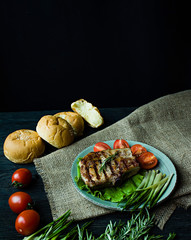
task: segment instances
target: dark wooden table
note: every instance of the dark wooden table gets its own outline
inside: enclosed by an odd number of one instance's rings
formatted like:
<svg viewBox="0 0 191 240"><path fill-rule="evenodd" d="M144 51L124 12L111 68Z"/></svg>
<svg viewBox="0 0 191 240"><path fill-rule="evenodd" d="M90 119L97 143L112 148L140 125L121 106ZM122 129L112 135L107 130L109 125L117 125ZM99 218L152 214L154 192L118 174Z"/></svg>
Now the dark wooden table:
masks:
<svg viewBox="0 0 191 240"><path fill-rule="evenodd" d="M35 201L37 210L41 217L41 224L42 226L52 221L51 213L48 201L43 187L43 183L41 179L37 174L34 164L20 165L11 162L3 155L3 143L8 134L19 129L30 129L35 130L37 122L43 115L50 114L54 114L62 110L52 110L50 111L22 112L8 112L0 113L0 164L0 235L0 239L7 240L18 239L22 239L22 236L17 233L14 227L14 223L17 215L11 211L8 205L8 199L10 195L16 191L18 191L11 186L11 177L13 172L20 167L25 167L31 170L33 177L33 181L31 185L24 190L31 195L31 196ZM191 240L191 209L185 210L179 207L173 214L165 226L164 230L160 231L157 227L154 226L153 233L167 236L169 232L176 232L177 236L176 239ZM91 231L97 236L103 232L110 220L116 221L120 219L124 221L130 217L126 212L116 212L104 216L95 218L89 229ZM105 123L103 127L107 127L131 113L135 108L107 108L105 109L100 109L101 113L105 119ZM96 129L93 129L86 125L85 128L84 136L87 136L97 131ZM50 148L47 147L46 154L54 150ZM83 223L84 221L79 222Z"/></svg>

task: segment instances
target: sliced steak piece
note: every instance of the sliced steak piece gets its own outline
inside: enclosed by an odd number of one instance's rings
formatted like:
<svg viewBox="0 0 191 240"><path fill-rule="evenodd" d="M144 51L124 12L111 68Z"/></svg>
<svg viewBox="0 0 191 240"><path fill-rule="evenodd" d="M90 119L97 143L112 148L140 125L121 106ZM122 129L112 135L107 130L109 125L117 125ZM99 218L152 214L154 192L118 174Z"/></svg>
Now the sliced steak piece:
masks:
<svg viewBox="0 0 191 240"><path fill-rule="evenodd" d="M122 149L109 149L97 152L91 152L82 158L79 163L82 180L91 188L98 188L102 187L113 186L121 184L125 179L130 177L136 174L140 170L139 164L136 160L132 153L130 148L126 148ZM105 167L101 164L106 161Z"/></svg>

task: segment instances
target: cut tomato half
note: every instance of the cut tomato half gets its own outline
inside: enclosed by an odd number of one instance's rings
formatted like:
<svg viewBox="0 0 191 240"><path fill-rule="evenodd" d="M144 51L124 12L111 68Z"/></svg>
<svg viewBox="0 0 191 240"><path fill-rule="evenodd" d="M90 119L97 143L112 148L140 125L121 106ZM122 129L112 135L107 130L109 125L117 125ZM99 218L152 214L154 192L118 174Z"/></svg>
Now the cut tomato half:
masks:
<svg viewBox="0 0 191 240"><path fill-rule="evenodd" d="M151 169L155 167L157 165L158 161L158 160L154 154L150 152L144 152L146 153L142 153L137 159L137 160L140 164L141 168L146 169Z"/></svg>
<svg viewBox="0 0 191 240"><path fill-rule="evenodd" d="M147 149L140 144L136 144L132 146L131 149L133 155L137 157L141 155L143 153L147 152Z"/></svg>
<svg viewBox="0 0 191 240"><path fill-rule="evenodd" d="M111 149L111 147L107 144L103 142L99 142L97 143L96 143L93 150L95 151L93 152L96 152L104 150Z"/></svg>
<svg viewBox="0 0 191 240"><path fill-rule="evenodd" d="M125 148L129 148L129 145L127 141L123 139L118 139L114 142L113 147L115 149L120 149Z"/></svg>

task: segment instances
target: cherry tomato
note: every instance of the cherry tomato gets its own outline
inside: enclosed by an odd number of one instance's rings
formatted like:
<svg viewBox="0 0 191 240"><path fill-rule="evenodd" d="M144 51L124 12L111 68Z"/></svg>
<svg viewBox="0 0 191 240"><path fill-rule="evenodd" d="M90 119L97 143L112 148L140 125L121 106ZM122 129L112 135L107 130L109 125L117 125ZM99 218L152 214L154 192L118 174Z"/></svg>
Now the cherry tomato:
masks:
<svg viewBox="0 0 191 240"><path fill-rule="evenodd" d="M123 139L117 139L114 143L113 148L116 149L129 148L129 145L127 141Z"/></svg>
<svg viewBox="0 0 191 240"><path fill-rule="evenodd" d="M27 209L27 207L30 207L32 203L32 199L31 199L30 195L24 192L16 192L12 194L9 198L8 202L10 207L13 212L18 213L22 212L22 211Z"/></svg>
<svg viewBox="0 0 191 240"><path fill-rule="evenodd" d="M136 144L132 146L131 149L133 155L137 157L141 155L142 153L147 152L147 149L140 144Z"/></svg>
<svg viewBox="0 0 191 240"><path fill-rule="evenodd" d="M21 169L18 169L13 173L12 178L12 185L19 188L25 187L29 185L32 179L32 174L29 169L23 168L19 168Z"/></svg>
<svg viewBox="0 0 191 240"><path fill-rule="evenodd" d="M22 235L27 236L35 232L37 229L39 225L40 221L40 215L34 210L25 210L19 214L16 219L15 223L15 227L16 231Z"/></svg>
<svg viewBox="0 0 191 240"><path fill-rule="evenodd" d="M94 148L94 152L96 152L104 150L111 149L111 147L107 144L103 142L99 142L95 144Z"/></svg>
<svg viewBox="0 0 191 240"><path fill-rule="evenodd" d="M154 154L150 152L144 152L146 153L142 153L137 159L137 160L140 164L141 168L145 169L149 169L153 168L157 165L158 161Z"/></svg>

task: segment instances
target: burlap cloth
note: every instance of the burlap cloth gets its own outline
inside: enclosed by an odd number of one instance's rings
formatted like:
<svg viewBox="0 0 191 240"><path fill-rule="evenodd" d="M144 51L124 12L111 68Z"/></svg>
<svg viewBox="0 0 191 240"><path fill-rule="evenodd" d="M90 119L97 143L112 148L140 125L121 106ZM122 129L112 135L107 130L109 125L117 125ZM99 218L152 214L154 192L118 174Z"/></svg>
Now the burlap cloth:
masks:
<svg viewBox="0 0 191 240"><path fill-rule="evenodd" d="M87 147L99 141L110 140L121 138L143 142L153 146L165 153L172 161L177 169L178 179L176 189L168 201L156 207L155 211L158 227L162 228L178 205L187 209L191 204L191 90L185 91L165 96L160 98L140 107L126 117L110 126L76 142L73 144L34 161L37 171L41 175L50 205L54 220L55 219L71 208L73 218L77 220L85 219L110 213L111 211L95 205L82 197L76 190L73 185L71 177L71 166L76 156Z"/></svg>

